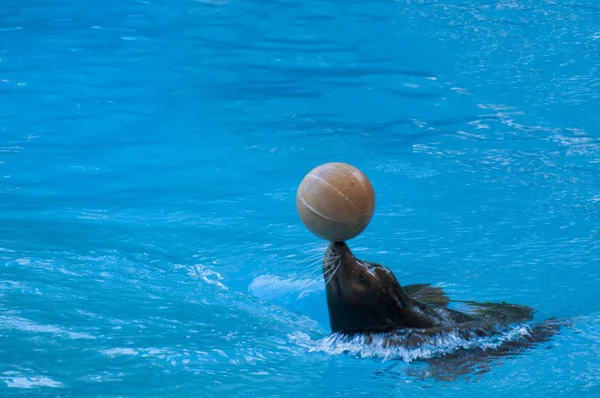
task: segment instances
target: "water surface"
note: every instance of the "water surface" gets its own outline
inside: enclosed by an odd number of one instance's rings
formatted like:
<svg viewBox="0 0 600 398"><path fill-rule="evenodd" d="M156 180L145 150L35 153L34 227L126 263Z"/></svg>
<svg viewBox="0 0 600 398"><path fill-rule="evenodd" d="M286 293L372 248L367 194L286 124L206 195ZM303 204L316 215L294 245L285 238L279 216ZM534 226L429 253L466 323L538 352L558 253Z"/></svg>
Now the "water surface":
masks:
<svg viewBox="0 0 600 398"><path fill-rule="evenodd" d="M0 394L42 396L419 396L597 396L600 392L600 283L598 231L600 196L600 73L600 8L595 1L351 1L343 3L307 1L9 1L0 10L0 303ZM362 258L388 265L403 284L432 282L457 300L503 301L535 307L535 323L554 316L575 321L549 342L517 355L494 361L485 372L473 371L448 381L436 379L426 363L355 347L344 353L331 343L323 285L317 267L325 245L305 230L295 213L295 190L308 169L328 161L346 161L366 172L377 193L377 209L370 227L350 245Z"/></svg>

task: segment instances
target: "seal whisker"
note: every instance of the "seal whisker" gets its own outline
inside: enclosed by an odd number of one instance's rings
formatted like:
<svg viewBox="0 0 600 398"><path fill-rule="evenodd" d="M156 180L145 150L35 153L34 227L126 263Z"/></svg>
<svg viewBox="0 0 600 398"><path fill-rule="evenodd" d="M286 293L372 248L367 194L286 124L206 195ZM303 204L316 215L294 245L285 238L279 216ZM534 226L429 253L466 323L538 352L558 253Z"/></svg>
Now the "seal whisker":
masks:
<svg viewBox="0 0 600 398"><path fill-rule="evenodd" d="M307 276L309 278L313 277L315 274L321 270L321 266L317 266L316 268L311 271L310 272Z"/></svg>
<svg viewBox="0 0 600 398"><path fill-rule="evenodd" d="M338 271L342 264L341 262L338 262L337 266L334 269L327 277L325 282L325 286L326 285L332 280L336 273Z"/></svg>
<svg viewBox="0 0 600 398"><path fill-rule="evenodd" d="M330 265L339 261L340 260L340 256L336 253L331 254L331 253L325 256L324 263L330 266Z"/></svg>
<svg viewBox="0 0 600 398"><path fill-rule="evenodd" d="M297 261L297 264L302 264L309 263L307 264L312 265L316 262L320 262L322 257L321 255L313 255Z"/></svg>
<svg viewBox="0 0 600 398"><path fill-rule="evenodd" d="M315 266L318 268L320 268L321 263L321 259L320 258L316 258L318 259L315 259L311 262L307 264L306 264L301 268L304 270L313 270Z"/></svg>
<svg viewBox="0 0 600 398"><path fill-rule="evenodd" d="M340 256L334 255L332 256L327 256L324 261L323 263L324 273L324 278L326 279L335 271L336 265L340 264L339 257Z"/></svg>
<svg viewBox="0 0 600 398"><path fill-rule="evenodd" d="M321 271L323 267L325 269L324 273L328 275L331 271L331 267L337 262L337 257L333 258L329 257L325 257L325 259L321 260L322 256L320 255L299 273L302 274L300 275L307 273L306 276L307 279L312 279L318 271Z"/></svg>
<svg viewBox="0 0 600 398"><path fill-rule="evenodd" d="M325 286L326 285L332 280L339 268L340 268L341 264L340 263L328 277L325 282Z"/></svg>
<svg viewBox="0 0 600 398"><path fill-rule="evenodd" d="M316 272L320 270L322 261L322 255L317 254L308 257L298 262L299 266L301 264L303 265L299 267L301 275L307 273L307 277L310 278Z"/></svg>
<svg viewBox="0 0 600 398"><path fill-rule="evenodd" d="M322 253L313 253L305 257L303 258L305 259L309 259L320 258L322 257Z"/></svg>
<svg viewBox="0 0 600 398"><path fill-rule="evenodd" d="M324 275L326 275L330 273L332 270L334 264L335 266L335 261L331 260L332 259L327 259L323 264L323 270Z"/></svg>
<svg viewBox="0 0 600 398"><path fill-rule="evenodd" d="M337 267L329 267L323 274L324 279L326 280L335 272L336 268Z"/></svg>

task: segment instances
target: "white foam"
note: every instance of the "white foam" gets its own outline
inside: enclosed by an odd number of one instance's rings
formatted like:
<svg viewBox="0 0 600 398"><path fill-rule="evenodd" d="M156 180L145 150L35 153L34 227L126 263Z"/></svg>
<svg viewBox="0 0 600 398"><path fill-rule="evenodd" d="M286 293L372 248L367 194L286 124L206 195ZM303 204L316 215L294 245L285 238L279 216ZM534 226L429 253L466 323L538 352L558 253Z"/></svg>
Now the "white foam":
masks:
<svg viewBox="0 0 600 398"><path fill-rule="evenodd" d="M223 290L228 290L227 286L220 282L223 278L220 273L217 272L204 265L199 264L188 266L176 264L173 266L177 269L185 269L188 271L188 275L194 278L199 278L209 284L217 286Z"/></svg>
<svg viewBox="0 0 600 398"><path fill-rule="evenodd" d="M505 342L514 340L529 334L530 329L525 325L519 325L507 329L497 335L486 337L476 337L465 339L456 332L444 333L432 338L428 343L412 348L407 348L399 346L388 347L388 339L385 334L381 335L374 335L371 340L364 335L358 335L351 337L336 334L317 340L311 339L308 335L298 332L289 336L290 340L311 352L319 352L333 355L348 354L362 358L372 358L385 360L394 359L400 359L407 363L419 360L443 356L451 353L460 349L470 349L479 348L484 350L495 349Z"/></svg>
<svg viewBox="0 0 600 398"><path fill-rule="evenodd" d="M111 357L115 357L120 355L127 356L134 356L138 355L138 351L134 349L130 348L111 348L113 349L109 349L100 351L103 355Z"/></svg>
<svg viewBox="0 0 600 398"><path fill-rule="evenodd" d="M15 388L28 389L41 387L61 388L65 386L61 383L44 376L35 376L31 377L19 376L17 377L0 377L4 381L8 388Z"/></svg>

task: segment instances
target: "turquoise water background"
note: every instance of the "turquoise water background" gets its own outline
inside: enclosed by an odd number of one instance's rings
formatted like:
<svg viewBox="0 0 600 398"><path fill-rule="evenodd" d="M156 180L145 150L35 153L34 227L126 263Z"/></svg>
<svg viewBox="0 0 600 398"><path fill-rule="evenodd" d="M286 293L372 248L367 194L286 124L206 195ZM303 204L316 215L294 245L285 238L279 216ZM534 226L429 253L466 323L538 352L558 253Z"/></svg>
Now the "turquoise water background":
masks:
<svg viewBox="0 0 600 398"><path fill-rule="evenodd" d="M240 1L74 1L4 0L0 9L0 396L239 396L505 397L600 396L600 70L600 4L596 1L505 0L501 1ZM295 209L296 188L309 169L328 161L345 161L362 169L372 181L377 197L376 213L368 229L349 244L361 258L386 264L403 284L430 283L442 287L453 299L508 302L535 307L537 322L554 316L572 320L574 324L543 345L444 381L434 377L427 362L358 347L345 350L331 342L319 258L326 245L303 228Z"/></svg>

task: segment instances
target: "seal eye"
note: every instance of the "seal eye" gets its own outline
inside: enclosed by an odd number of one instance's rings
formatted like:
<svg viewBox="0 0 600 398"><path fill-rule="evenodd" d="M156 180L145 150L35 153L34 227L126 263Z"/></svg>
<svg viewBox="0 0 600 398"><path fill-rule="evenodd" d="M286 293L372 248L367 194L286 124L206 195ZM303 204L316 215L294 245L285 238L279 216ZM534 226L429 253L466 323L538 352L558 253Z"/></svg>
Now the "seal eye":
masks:
<svg viewBox="0 0 600 398"><path fill-rule="evenodd" d="M365 276L364 272L361 272L359 276L359 279L362 285L367 286L369 285L369 281Z"/></svg>

